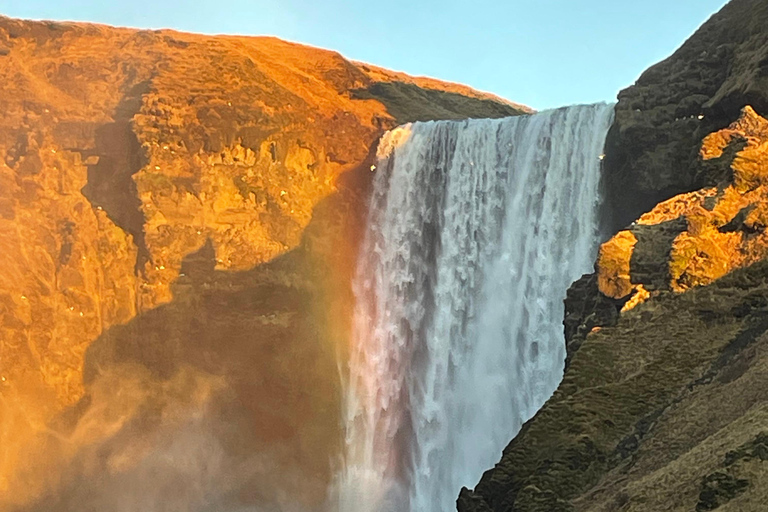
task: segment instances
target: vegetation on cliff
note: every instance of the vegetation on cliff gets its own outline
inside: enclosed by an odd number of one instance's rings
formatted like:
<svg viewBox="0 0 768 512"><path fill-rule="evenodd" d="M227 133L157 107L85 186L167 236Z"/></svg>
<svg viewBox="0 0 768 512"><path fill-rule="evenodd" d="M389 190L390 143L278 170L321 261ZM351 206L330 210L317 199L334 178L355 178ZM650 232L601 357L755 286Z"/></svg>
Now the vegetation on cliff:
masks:
<svg viewBox="0 0 768 512"><path fill-rule="evenodd" d="M768 113L768 4L762 0L733 0L706 23L673 55L644 72L636 84L619 93L615 122L607 138L605 166L606 229L612 233L624 227L658 203L675 195L715 185L723 179L721 166L699 166L698 153L701 140L708 134L724 128L737 119L743 106L750 105L761 115Z"/></svg>

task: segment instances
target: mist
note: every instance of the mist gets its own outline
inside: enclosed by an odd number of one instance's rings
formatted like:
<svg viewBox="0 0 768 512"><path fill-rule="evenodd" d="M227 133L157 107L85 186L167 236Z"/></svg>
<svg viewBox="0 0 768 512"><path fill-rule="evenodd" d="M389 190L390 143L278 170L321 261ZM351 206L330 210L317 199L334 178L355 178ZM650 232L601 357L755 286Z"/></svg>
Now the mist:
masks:
<svg viewBox="0 0 768 512"><path fill-rule="evenodd" d="M301 468L287 443L266 443L256 447L244 432L245 416L235 406L225 377L207 374L191 368L183 368L168 380L155 379L141 366L126 365L100 376L91 386L87 395L68 413L74 420L62 415L56 429L47 428L31 433L36 447L25 454L23 462L11 477L9 493L0 502L1 509L20 512L111 510L117 512L200 512L217 511L240 512L317 512L325 505L317 503L317 496L325 491L325 482L308 474Z"/></svg>

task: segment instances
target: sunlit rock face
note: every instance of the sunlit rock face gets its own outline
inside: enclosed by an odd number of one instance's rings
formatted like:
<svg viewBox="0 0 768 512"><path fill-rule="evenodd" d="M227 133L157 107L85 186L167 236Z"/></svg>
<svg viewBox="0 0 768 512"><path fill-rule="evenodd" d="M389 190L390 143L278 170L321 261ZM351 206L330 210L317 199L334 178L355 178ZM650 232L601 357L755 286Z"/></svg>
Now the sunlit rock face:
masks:
<svg viewBox="0 0 768 512"><path fill-rule="evenodd" d="M409 120L510 116L528 110L458 85L411 77L348 61L336 53L286 43L273 38L207 37L164 31L139 31L91 25L27 22L0 17L0 329L0 505L17 504L36 510L72 510L87 507L146 509L153 496L168 495L169 510L228 504L315 502L324 499L331 457L338 444L339 400L337 354L347 335L351 304L350 279L369 178L369 153L382 131ZM146 481L152 471L169 477ZM208 471L198 460L212 460Z"/></svg>
<svg viewBox="0 0 768 512"><path fill-rule="evenodd" d="M730 157L731 176L714 187L676 196L661 203L639 218L630 229L620 232L602 246L596 267L600 291L607 296L620 299L637 290L647 298L649 291L671 290L678 292L710 283L736 268L750 265L764 258L768 252L768 235L765 230L768 225L768 159L766 151L768 144L768 122L747 105L739 119L727 128L706 136L699 153L703 162Z"/></svg>
<svg viewBox="0 0 768 512"><path fill-rule="evenodd" d="M768 23L768 6L763 0L733 0L707 22L673 55L645 71L634 85L620 92L616 112L616 120L607 138L605 168L606 230L612 234L654 207L658 203L675 195L714 185L723 178L717 166L702 167L698 163L698 153L701 140L710 133L724 128L739 118L742 107L750 104L761 116L768 113L768 33L765 28Z"/></svg>

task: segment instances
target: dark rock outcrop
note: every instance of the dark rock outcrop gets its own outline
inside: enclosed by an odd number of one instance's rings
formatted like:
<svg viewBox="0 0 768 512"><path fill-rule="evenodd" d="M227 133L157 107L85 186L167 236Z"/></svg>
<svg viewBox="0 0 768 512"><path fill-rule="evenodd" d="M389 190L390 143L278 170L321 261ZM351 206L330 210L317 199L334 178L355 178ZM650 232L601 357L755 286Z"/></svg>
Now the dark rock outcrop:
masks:
<svg viewBox="0 0 768 512"><path fill-rule="evenodd" d="M571 361L588 334L603 327L615 325L618 321L620 312L629 297L616 298L610 297L600 292L597 273L585 275L571 285L567 292L565 303L565 313L564 326L566 349L565 371L567 371Z"/></svg>
<svg viewBox="0 0 768 512"><path fill-rule="evenodd" d="M607 136L604 186L606 201L606 231L612 233L622 228L661 201L678 194L716 185L722 177L716 165L703 165L698 153L699 144L705 135L725 127L737 119L743 106L752 105L759 114L768 115L768 4L762 0L733 0L707 22L672 56L644 72L636 84L620 93L615 122Z"/></svg>
<svg viewBox="0 0 768 512"><path fill-rule="evenodd" d="M768 194L768 122L747 105L739 119L728 127L707 136L700 149L701 161L708 161L730 155L729 178L720 182L718 186L676 196L660 203L637 220L629 229L621 231L602 246L597 264L599 288L605 295L619 299L642 287L644 293L668 290L679 292L710 283L734 269L755 263L768 255Z"/></svg>

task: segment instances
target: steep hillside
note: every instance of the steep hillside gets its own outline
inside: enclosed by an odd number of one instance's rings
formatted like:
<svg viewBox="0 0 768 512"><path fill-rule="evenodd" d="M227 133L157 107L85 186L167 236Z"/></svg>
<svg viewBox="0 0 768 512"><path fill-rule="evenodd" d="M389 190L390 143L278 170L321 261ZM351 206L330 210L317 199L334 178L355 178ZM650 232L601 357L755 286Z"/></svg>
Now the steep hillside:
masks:
<svg viewBox="0 0 768 512"><path fill-rule="evenodd" d="M605 166L606 170L605 190L608 207L606 225L612 232L625 226L659 202L675 195L715 184L723 179L722 166L700 166L698 159L699 144L707 134L725 127L737 119L744 105L752 105L758 113L765 115L768 111L768 6L763 0L733 0L705 24L672 56L644 72L635 85L621 92L616 110L616 120L607 138Z"/></svg>
<svg viewBox="0 0 768 512"><path fill-rule="evenodd" d="M209 37L166 31L141 31L82 24L19 21L0 17L0 432L0 508L61 511L122 506L136 511L160 495L171 510L189 510L190 504L209 499L209 506L290 503L315 504L323 500L338 439L338 351L344 352L351 294L349 289L373 146L383 130L411 120L517 115L527 109L455 84L409 77L345 60L339 54L269 38Z"/></svg>
<svg viewBox="0 0 768 512"><path fill-rule="evenodd" d="M760 114L766 115L768 87L763 70L768 50L768 6L764 1L734 0L708 22L675 55L647 71L635 85L620 94L616 120L609 136L605 169L607 227L615 235L601 247L594 274L583 276L568 292L564 325L568 354L565 378L553 397L508 446L497 466L486 473L474 490L463 489L458 500L458 511L592 512L625 511L764 511L768 478L767 414L768 368L764 363L768 340L768 122Z"/></svg>

